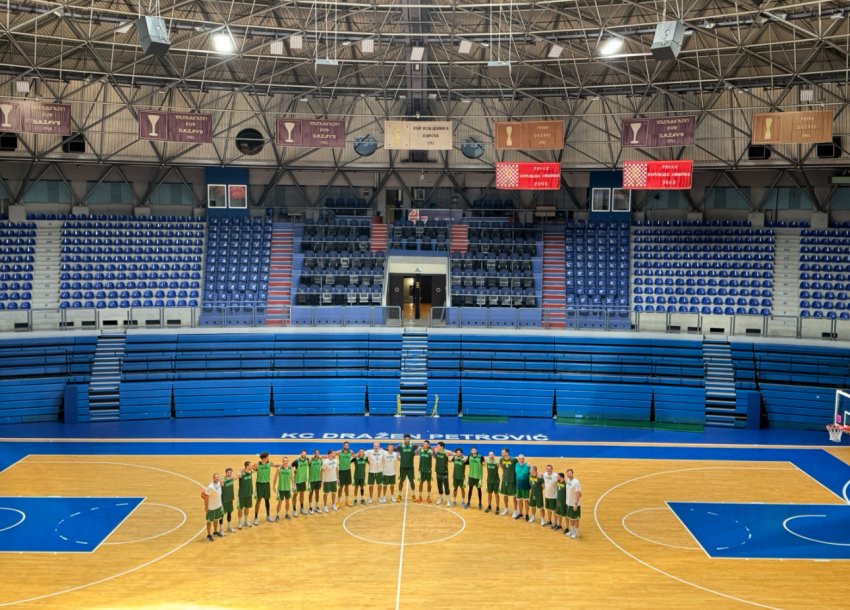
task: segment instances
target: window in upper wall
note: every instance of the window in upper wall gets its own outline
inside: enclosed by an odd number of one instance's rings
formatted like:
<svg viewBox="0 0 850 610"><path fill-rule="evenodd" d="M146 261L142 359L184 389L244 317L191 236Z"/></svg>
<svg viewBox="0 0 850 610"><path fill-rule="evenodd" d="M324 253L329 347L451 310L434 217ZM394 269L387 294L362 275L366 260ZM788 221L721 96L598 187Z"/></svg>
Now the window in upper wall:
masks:
<svg viewBox="0 0 850 610"><path fill-rule="evenodd" d="M846 210L850 209L850 187L838 187L832 194L829 203L829 208L832 210Z"/></svg>
<svg viewBox="0 0 850 610"><path fill-rule="evenodd" d="M73 202L73 195L67 183L62 180L39 180L28 187L23 196L23 203L47 203L70 204Z"/></svg>
<svg viewBox="0 0 850 610"><path fill-rule="evenodd" d="M743 187L739 189L732 187L715 187L708 190L706 194L705 205L705 209L741 209L746 210L750 208L746 200L750 196L749 187Z"/></svg>
<svg viewBox="0 0 850 610"><path fill-rule="evenodd" d="M155 188L149 199L149 204L153 206L160 205L165 205L172 206L181 205L192 206L194 202L191 189L185 184L181 182L179 183L162 183Z"/></svg>
<svg viewBox="0 0 850 610"><path fill-rule="evenodd" d="M813 206L811 198L802 190L797 187L776 187L767 197L764 207L765 211L772 210L810 210Z"/></svg>
<svg viewBox="0 0 850 610"><path fill-rule="evenodd" d="M675 190L664 190L650 193L645 205L645 210L687 209L689 206L688 202L683 192ZM633 195L636 197L639 195Z"/></svg>
<svg viewBox="0 0 850 610"><path fill-rule="evenodd" d="M89 205L132 205L135 203L134 196L131 186L127 183L122 181L107 181L101 182L89 181L87 184L87 196L84 202Z"/></svg>

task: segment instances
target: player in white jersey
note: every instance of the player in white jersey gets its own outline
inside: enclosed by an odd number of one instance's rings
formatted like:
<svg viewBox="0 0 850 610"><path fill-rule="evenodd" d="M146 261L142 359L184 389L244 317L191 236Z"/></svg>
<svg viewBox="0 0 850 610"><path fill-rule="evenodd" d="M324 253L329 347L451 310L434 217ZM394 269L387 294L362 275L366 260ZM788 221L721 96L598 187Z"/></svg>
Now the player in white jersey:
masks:
<svg viewBox="0 0 850 610"><path fill-rule="evenodd" d="M369 495L368 504L373 503L374 490L376 485L378 486L378 495L380 496L383 475L382 466L383 458L385 453L380 447L380 443L375 442L372 449L365 452L368 461L369 469L368 475Z"/></svg>
<svg viewBox="0 0 850 610"><path fill-rule="evenodd" d="M554 472L551 464L546 466L545 473L543 474L544 488L544 505L545 511L541 511L541 527L550 523L554 529L555 523L555 514L557 499L557 488L558 476Z"/></svg>
<svg viewBox="0 0 850 610"><path fill-rule="evenodd" d="M382 484L379 489L380 503L386 503L386 498L388 494L392 502L396 502L396 496L394 495L396 480L396 466L399 456L391 442L384 453L382 461Z"/></svg>
<svg viewBox="0 0 850 610"><path fill-rule="evenodd" d="M574 539L579 538L579 523L581 515L581 499L582 495L581 486L579 480L575 477L572 469L566 470L566 481L567 487L566 491L567 511L567 516L570 522L570 537Z"/></svg>
<svg viewBox="0 0 850 610"><path fill-rule="evenodd" d="M214 540L213 536L223 537L220 527L219 521L223 515L222 492L220 481L220 477L218 473L213 473L212 482L200 493L203 500L206 517L206 522L207 540L212 541Z"/></svg>
<svg viewBox="0 0 850 610"><path fill-rule="evenodd" d="M329 449L327 458L323 460L321 472L322 473L323 489L324 494L323 499L325 513L329 513L328 500L328 496L331 495L331 506L335 512L339 509L336 503L337 497L338 478L339 468L339 462L334 451Z"/></svg>

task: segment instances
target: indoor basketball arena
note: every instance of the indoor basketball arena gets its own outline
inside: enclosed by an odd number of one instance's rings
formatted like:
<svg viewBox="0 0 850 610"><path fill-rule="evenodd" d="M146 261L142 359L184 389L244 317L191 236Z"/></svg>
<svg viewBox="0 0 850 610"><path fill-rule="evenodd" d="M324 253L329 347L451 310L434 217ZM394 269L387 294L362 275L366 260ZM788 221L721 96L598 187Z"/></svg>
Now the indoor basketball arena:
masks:
<svg viewBox="0 0 850 610"><path fill-rule="evenodd" d="M0 572L0 608L51 610L408 609L416 608L845 609L850 554L850 3L824 0L211 1L7 0L0 5Z"/></svg>

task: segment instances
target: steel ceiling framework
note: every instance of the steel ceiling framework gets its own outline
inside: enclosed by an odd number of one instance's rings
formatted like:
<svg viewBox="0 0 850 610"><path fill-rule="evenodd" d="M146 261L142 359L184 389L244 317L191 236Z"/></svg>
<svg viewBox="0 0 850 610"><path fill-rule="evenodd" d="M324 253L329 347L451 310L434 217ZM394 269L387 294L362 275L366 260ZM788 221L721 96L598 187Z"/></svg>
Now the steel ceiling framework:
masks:
<svg viewBox="0 0 850 610"><path fill-rule="evenodd" d="M457 140L472 136L488 145L492 143L491 120L528 116L565 119L567 148L560 152L532 154L510 153L507 158L556 160L575 168L616 168L624 158L694 158L700 167L717 171L718 180L734 181L733 171L745 167L751 112L816 106L834 109L837 133L849 133L850 2L753 0L541 0L508 3L440 0L356 2L322 0L244 1L180 0L160 3L173 45L164 59L142 54L133 22L145 9L134 0L86 1L8 0L0 4L0 95L15 95L16 81L32 81L30 96L74 103L74 129L86 137L88 161L109 165L127 162L164 167L210 163L276 168L275 179L300 167L326 167L342 175L351 171L397 171L404 158L386 151L364 160L346 151L286 150L269 144L261 157L243 157L230 143L241 127L253 126L272 137L276 115L293 113L349 117L349 138L372 132L381 141L381 119L412 115L412 108L457 121ZM216 113L215 142L211 147L165 145L109 136L129 132L139 109L166 106ZM697 145L689 149L620 150L619 118L684 112L698 115ZM784 177L795 175L801 187L813 191L806 169L838 164L817 161L810 147L777 147L771 166ZM658 22L682 20L687 28L683 51L675 61L655 61L649 51ZM20 150L2 156L30 160L36 166L64 161L60 139L22 136ZM432 167L453 182L453 171L491 171L494 161L507 157L489 147L488 154L473 162L454 152L439 155ZM222 56L211 50L210 37L223 31L234 37L238 52ZM315 76L315 58L336 58L342 66L336 78ZM502 80L489 77L486 65L492 58L512 61L511 78ZM625 46L614 57L601 57L598 44L610 37L622 38ZM424 60L410 60L412 46L425 47ZM801 103L799 90L811 90L811 100ZM364 54L360 42L369 39L375 48ZM553 44L563 49L557 57L548 57ZM290 43L292 35L301 35L301 49ZM462 40L470 43L469 53L460 54Z"/></svg>

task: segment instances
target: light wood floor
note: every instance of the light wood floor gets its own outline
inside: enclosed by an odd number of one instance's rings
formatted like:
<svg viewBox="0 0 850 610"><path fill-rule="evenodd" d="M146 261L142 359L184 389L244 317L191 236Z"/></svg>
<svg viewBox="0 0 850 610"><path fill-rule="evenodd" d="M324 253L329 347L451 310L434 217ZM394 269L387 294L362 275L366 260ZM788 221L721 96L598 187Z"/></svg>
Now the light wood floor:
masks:
<svg viewBox="0 0 850 610"><path fill-rule="evenodd" d="M575 542L546 529L478 511L423 504L370 505L251 528L210 543L202 538L203 515L198 482L207 483L212 473L238 464L245 456L30 456L0 474L3 495L139 495L147 500L94 554L0 554L0 607L59 609L94 609L345 608L420 608L424 606L485 608L699 608L703 610L762 607L805 609L846 608L846 598L835 585L849 581L850 562L720 560L708 558L665 505L665 500L840 503L834 495L790 464L726 462L580 459L568 461L531 458L532 464L574 468L584 487L582 538ZM850 448L833 453L850 462Z"/></svg>

